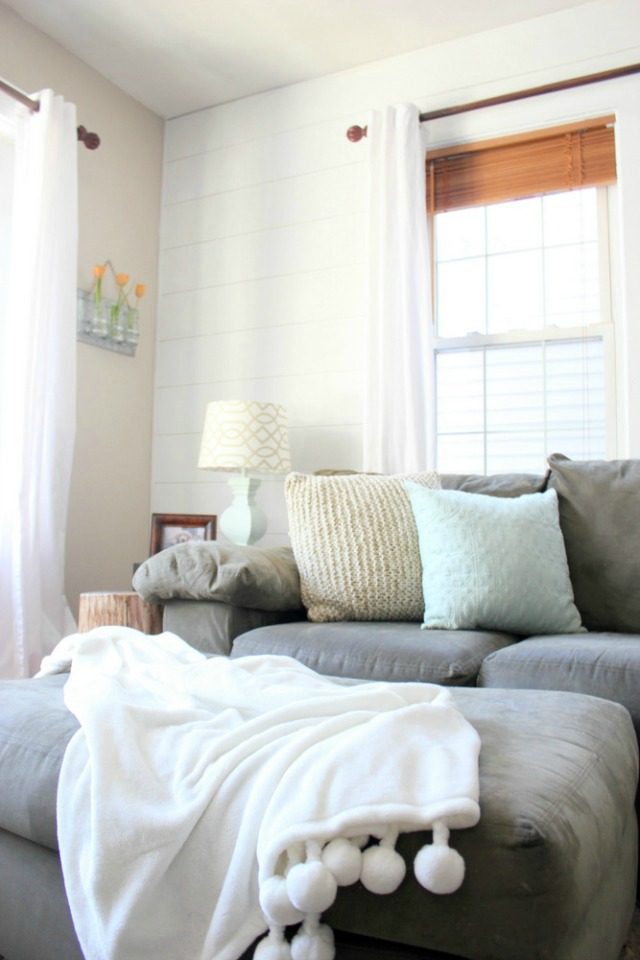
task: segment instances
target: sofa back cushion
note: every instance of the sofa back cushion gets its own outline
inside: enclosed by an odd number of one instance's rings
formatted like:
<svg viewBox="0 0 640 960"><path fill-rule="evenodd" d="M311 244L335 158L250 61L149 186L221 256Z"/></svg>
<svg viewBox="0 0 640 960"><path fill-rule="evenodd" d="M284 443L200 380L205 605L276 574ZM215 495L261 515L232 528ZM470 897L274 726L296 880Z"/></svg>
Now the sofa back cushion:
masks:
<svg viewBox="0 0 640 960"><path fill-rule="evenodd" d="M424 611L418 538L413 514L404 482L408 480L432 488L440 488L440 481L436 473L384 476L360 474L320 476L290 473L285 484L291 541L300 576L301 596L310 620L318 622L349 620L393 621L400 620L420 621Z"/></svg>
<svg viewBox="0 0 640 960"><path fill-rule="evenodd" d="M576 604L582 616L583 622L589 630L640 633L640 460L596 461L572 461L560 454L554 454L548 460L551 470L549 486L558 492L560 517Z"/></svg>
<svg viewBox="0 0 640 960"><path fill-rule="evenodd" d="M499 497L512 498L527 494L544 492L547 488L548 473L540 475L521 473L510 473L486 475L464 474L440 474L441 485L443 489L453 489L471 493L484 494Z"/></svg>

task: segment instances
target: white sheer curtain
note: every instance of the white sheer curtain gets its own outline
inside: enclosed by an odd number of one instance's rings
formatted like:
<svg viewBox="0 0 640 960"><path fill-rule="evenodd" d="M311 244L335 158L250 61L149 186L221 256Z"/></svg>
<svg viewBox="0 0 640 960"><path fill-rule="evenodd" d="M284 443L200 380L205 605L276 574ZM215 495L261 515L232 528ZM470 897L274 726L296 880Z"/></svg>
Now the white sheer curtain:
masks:
<svg viewBox="0 0 640 960"><path fill-rule="evenodd" d="M30 676L38 669L41 659L61 637L75 628L64 594L64 547L75 424L75 297L77 262L77 143L75 107L47 90L39 95L40 110L33 114L21 108L16 119L15 163L10 246L10 269L5 311L0 318L0 676L4 678Z"/></svg>
<svg viewBox="0 0 640 960"><path fill-rule="evenodd" d="M369 293L367 320L364 431L364 469L372 471L390 473L424 470L433 466L434 454L431 405L432 401L430 352L431 314L428 244L425 191L425 151L420 130L418 109L412 104L405 104L373 113L368 124Z"/></svg>

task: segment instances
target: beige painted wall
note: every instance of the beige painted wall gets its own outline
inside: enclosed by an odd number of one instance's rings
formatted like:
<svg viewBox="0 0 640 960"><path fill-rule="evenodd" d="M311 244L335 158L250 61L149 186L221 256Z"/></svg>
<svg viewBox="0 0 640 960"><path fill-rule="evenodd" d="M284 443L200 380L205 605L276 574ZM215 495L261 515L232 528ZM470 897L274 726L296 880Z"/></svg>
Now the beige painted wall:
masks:
<svg viewBox="0 0 640 960"><path fill-rule="evenodd" d="M48 87L76 104L78 123L101 135L101 147L92 152L79 145L79 241L78 286L87 289L92 285L92 265L110 258L117 269L149 287L141 306L141 336L135 359L78 343L78 420L66 552L66 586L68 599L75 612L81 591L130 588L132 564L148 556L150 517L150 471L160 197L163 138L163 121L0 3L0 76L30 93Z"/></svg>

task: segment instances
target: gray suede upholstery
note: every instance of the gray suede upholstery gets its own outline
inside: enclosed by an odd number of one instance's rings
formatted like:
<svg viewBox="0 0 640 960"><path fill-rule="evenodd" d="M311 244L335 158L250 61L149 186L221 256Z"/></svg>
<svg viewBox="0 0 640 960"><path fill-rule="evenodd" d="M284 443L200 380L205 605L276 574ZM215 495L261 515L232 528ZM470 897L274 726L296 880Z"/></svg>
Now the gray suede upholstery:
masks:
<svg viewBox="0 0 640 960"><path fill-rule="evenodd" d="M63 677L49 677L36 681L28 680L0 683L0 828L57 851L55 798L60 767L67 742L78 727L76 719L66 708L60 695Z"/></svg>
<svg viewBox="0 0 640 960"><path fill-rule="evenodd" d="M134 590L147 602L164 604L167 600L182 599L219 601L250 609L286 611L301 609L300 585L298 571L290 547L259 547L230 544L216 541L182 543L153 555L136 570L133 579Z"/></svg>
<svg viewBox="0 0 640 960"><path fill-rule="evenodd" d="M617 940L626 933L618 925L628 921L617 913L624 902L623 915L630 919L635 899L636 826L631 811L636 780L633 739L628 715L616 705L578 695L460 689L453 694L462 711L479 732L482 743L480 761L482 813L478 827L455 835L451 841L467 861L465 884L452 896L438 897L427 894L408 876L396 896L392 910L406 943L428 942L431 948L472 958L503 958L507 960L575 960L617 958ZM338 927L388 938L387 902L353 888L343 889L327 918ZM397 847L410 860L424 840L420 835L403 835ZM624 739L610 753L610 737ZM629 890L618 872L624 862L622 873L632 881ZM620 917L610 929L609 909ZM622 726L614 717L625 717Z"/></svg>
<svg viewBox="0 0 640 960"><path fill-rule="evenodd" d="M83 960L83 955L76 937L66 897L58 853L0 828L0 949L6 960Z"/></svg>
<svg viewBox="0 0 640 960"><path fill-rule="evenodd" d="M557 690L582 693L615 700L628 709L638 736L640 739L640 635L604 633L580 634L534 637L487 657L482 663L477 681L479 686L518 689Z"/></svg>
<svg viewBox="0 0 640 960"><path fill-rule="evenodd" d="M423 960L618 960L635 905L638 852L636 813L640 727L640 461L577 464L556 455L546 476L513 474L490 477L443 475L442 487L507 498L556 488L575 601L591 633L522 638L499 632L421 630L418 623L310 623L301 610L292 553L211 545L204 551L175 547L154 557L137 573L135 585L146 599L165 603L164 626L208 655L289 655L326 674L377 680L434 682L452 687L459 708L480 734L480 823L472 829L452 832L451 843L464 857L468 872L458 892L438 898L417 885L410 870L398 891L388 898L368 894L360 884L342 889L326 917L337 932L338 960L411 957L418 946ZM82 960L66 902L57 851L55 811L57 782L64 748L78 726L63 703L64 676L0 684L0 955L12 960ZM402 834L397 847L409 862L428 837L424 834ZM357 945L354 953L341 946L341 936ZM376 944L402 943L398 951ZM357 949L359 935L371 938Z"/></svg>
<svg viewBox="0 0 640 960"><path fill-rule="evenodd" d="M551 469L548 485L558 492L561 524L576 604L588 629L595 631L616 631L640 634L640 460L575 462L557 454L549 458Z"/></svg>
<svg viewBox="0 0 640 960"><path fill-rule="evenodd" d="M270 653L294 657L321 674L375 680L428 682L446 685L474 685L483 659L491 653L512 644L516 638L511 635L487 631L423 631L417 623L381 623L376 621L360 623L350 622L316 624L304 622L262 627L239 636L233 643L232 657Z"/></svg>
<svg viewBox="0 0 640 960"><path fill-rule="evenodd" d="M457 893L439 897L425 892L410 873L394 896L374 896L359 885L342 889L326 918L337 930L443 951L454 957L501 960L616 960L634 909L637 836L633 805L637 776L637 743L627 712L617 704L577 694L469 689L454 690L459 708L480 734L482 745L480 760L481 820L477 827L452 833L451 843L466 860L466 880ZM42 713L51 717L51 733L33 729L33 753L50 756L49 776L23 792L0 791L0 863L4 864L0 904L0 951L13 960L79 960L80 956L64 899L59 863L50 848L12 833L22 804L55 808L57 774L65 744L73 734L76 721L66 721L62 693L64 674L44 680L0 684L0 714L9 701L17 717L27 717L37 695ZM398 847L409 863L430 834L402 834ZM1 744L11 757L15 743ZM11 875L11 890L5 889L4 877ZM42 832L36 817L32 829Z"/></svg>
<svg viewBox="0 0 640 960"><path fill-rule="evenodd" d="M484 475L440 474L442 489L456 489L465 492L489 495L500 497L515 497L527 494L543 492L547 489L548 474L539 476L531 474L512 473Z"/></svg>
<svg viewBox="0 0 640 960"><path fill-rule="evenodd" d="M204 601L172 600L165 603L163 617L163 629L174 633L206 655L229 655L234 641L237 636L267 625L286 622L288 618L299 620L304 616L304 611L280 612L250 609L217 601Z"/></svg>

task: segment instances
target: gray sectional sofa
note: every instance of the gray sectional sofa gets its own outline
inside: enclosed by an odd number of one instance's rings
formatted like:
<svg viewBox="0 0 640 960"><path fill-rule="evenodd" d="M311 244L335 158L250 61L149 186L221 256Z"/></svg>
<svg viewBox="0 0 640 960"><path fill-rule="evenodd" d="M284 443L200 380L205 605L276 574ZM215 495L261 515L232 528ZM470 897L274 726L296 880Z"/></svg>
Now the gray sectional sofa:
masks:
<svg viewBox="0 0 640 960"><path fill-rule="evenodd" d="M276 550L278 577L262 572L263 585L257 588L250 575L263 551L234 553L232 549L216 559L217 580L205 572L198 589L180 587L180 568L162 569L167 557L154 557L138 571L134 585L145 599L165 604L164 625L205 652L239 656L269 652L293 656L321 673L368 679L435 682L443 685L557 690L584 693L618 702L627 708L640 738L640 460L576 462L555 454L545 476L510 474L489 476L441 475L442 488L509 499L550 489L557 491L560 521L574 597L586 632L524 636L497 629L419 631L413 621L312 622L297 604L294 554ZM246 585L241 596L238 586L222 588L224 565ZM262 594L270 596L270 610L256 607L265 600Z"/></svg>
<svg viewBox="0 0 640 960"><path fill-rule="evenodd" d="M487 626L423 630L415 620L311 621L301 603L299 571L292 550L182 545L148 560L137 572L133 585L146 600L164 604L164 626L207 654L237 657L267 654L292 656L324 674L376 680L433 682L453 687L457 706L480 733L480 824L451 837L468 866L463 887L449 896L430 895L408 876L394 895L375 897L358 885L342 889L326 918L336 932L338 960L361 957L487 960L617 960L635 907L638 842L636 813L640 724L640 461L579 463L553 456L546 476L510 475L490 477L442 476L443 488L510 499L555 489L573 596L585 630L532 636ZM82 960L66 901L57 850L55 800L57 778L65 746L78 725L61 700L65 676L0 684L0 953L9 960ZM418 833L402 834L397 848L409 861L426 839Z"/></svg>

